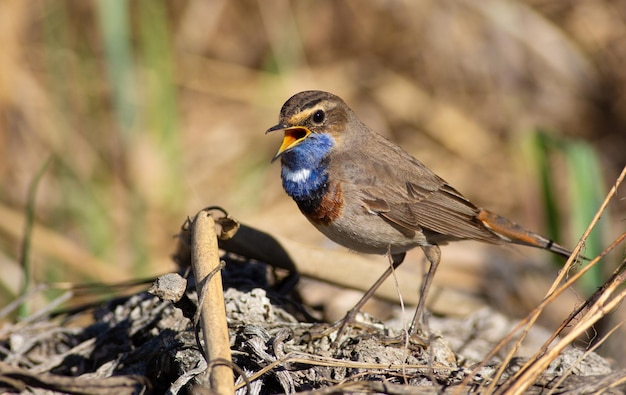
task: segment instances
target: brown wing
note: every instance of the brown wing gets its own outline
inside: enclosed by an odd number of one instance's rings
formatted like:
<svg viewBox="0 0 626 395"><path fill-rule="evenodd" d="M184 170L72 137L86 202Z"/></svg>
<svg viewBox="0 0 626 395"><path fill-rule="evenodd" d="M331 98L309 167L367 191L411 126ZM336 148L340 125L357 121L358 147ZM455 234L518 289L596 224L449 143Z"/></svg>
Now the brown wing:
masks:
<svg viewBox="0 0 626 395"><path fill-rule="evenodd" d="M367 141L368 152L376 152L376 156L368 156L354 146L341 160L343 177L358 185L358 189L362 192L362 200L369 210L377 213L382 217L398 226L407 230L407 235L414 231L429 230L438 234L437 242L458 239L475 239L487 242L497 243L501 239L486 228L476 217L479 209L443 180L399 147L380 136L375 135Z"/></svg>
<svg viewBox="0 0 626 395"><path fill-rule="evenodd" d="M456 239L475 239L488 242L497 242L501 239L486 228L476 217L479 209L466 199L450 186L444 183L440 188L430 193L417 197L411 192L402 194L399 190L393 197L387 195L385 202L389 209L377 211L380 216L398 225L412 230L421 229L429 230L440 234L437 238L438 242ZM382 191L369 189L367 193L381 196ZM407 182L407 190L411 191L415 184ZM365 204L369 204L371 201L364 199ZM379 206L381 198L376 198Z"/></svg>

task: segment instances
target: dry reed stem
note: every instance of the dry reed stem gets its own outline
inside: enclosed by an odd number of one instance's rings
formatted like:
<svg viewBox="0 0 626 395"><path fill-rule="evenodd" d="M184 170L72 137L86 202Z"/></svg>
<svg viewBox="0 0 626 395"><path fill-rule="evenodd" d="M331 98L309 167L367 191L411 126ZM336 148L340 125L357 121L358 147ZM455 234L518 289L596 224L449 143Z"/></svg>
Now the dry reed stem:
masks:
<svg viewBox="0 0 626 395"><path fill-rule="evenodd" d="M275 368L287 366L287 364L299 364L313 366L336 367L342 367L350 369L365 369L386 371L395 370L399 371L410 370L454 370L455 368L440 366L434 367L429 365L405 364L392 365L385 363L372 363L356 361L352 361L298 352L292 352L279 359L269 364L258 371L247 377L249 382L255 381ZM235 389L237 390L244 387L246 383L239 383Z"/></svg>
<svg viewBox="0 0 626 395"><path fill-rule="evenodd" d="M542 355L533 361L536 355L520 370L521 374L513 377L513 384L508 388L507 393L514 394L522 394L534 383L541 374L560 353L578 337L582 335L600 319L615 309L626 297L626 291L621 292L611 299L611 297L617 289L626 279L626 273L622 273L613 277L609 284L591 297L590 299L596 299L583 316L578 324L573 327L570 332L563 337L555 346L549 349ZM620 266L620 272L626 265L626 260Z"/></svg>
<svg viewBox="0 0 626 395"><path fill-rule="evenodd" d="M626 234L623 234L606 249L602 254L595 258L584 267L571 277L561 286L543 300L528 316L512 329L506 337L502 339L484 360L484 362L491 358L509 342L518 330L524 327L520 336L516 341L512 349L507 355L489 386L489 390L493 391L497 382L513 357L515 352L519 347L527 334L538 317L550 303L554 302L560 295L572 286L589 270L599 262L602 257L612 250L626 238ZM588 304L592 297L590 299L578 307L573 311L544 343L544 344L518 371L510 380L514 380L541 355L545 354L550 344L562 331Z"/></svg>
<svg viewBox="0 0 626 395"><path fill-rule="evenodd" d="M206 211L201 211L194 219L192 226L192 266L196 282L198 297L198 313L204 340L204 352L208 365L206 373L210 389L217 394L234 394L234 385L232 369L228 364L232 361L223 292L220 259L214 220ZM215 361L225 361L224 363Z"/></svg>
<svg viewBox="0 0 626 395"><path fill-rule="evenodd" d="M521 393L531 385L549 364L563 349L597 321L612 311L625 296L624 291L610 301L606 300L613 294L619 284L624 283L624 273L620 274L625 262L623 262L608 281L593 295L585 303L593 302L578 324L560 341L552 349L548 350L550 342L559 335L564 325L559 328L544 345L510 380L514 383L511 389L514 393ZM626 176L626 167L624 167L620 175L606 197L603 203L584 233L565 266L560 272L546 296L545 303L541 303L541 308L536 309L531 316L527 329L534 323L543 310L543 307L555 299L557 295L565 291L586 272L595 265L610 251L623 241L626 234L621 235L601 254L595 258L559 287L559 285L565 276L568 275L575 261L574 257L578 255L585 241L616 194L619 187ZM573 314L565 320L568 322L576 316ZM503 365L511 359L507 358ZM512 357L511 353L506 357Z"/></svg>
<svg viewBox="0 0 626 395"><path fill-rule="evenodd" d="M518 331L524 327L523 331L509 352L500 364L500 367L491 381L487 389L487 393L492 393L504 371L513 357L530 329L534 324L546 306L567 289L611 250L621 242L621 237L609 246L602 254L595 258L579 271L560 287L557 286L569 272L575 260L574 258L579 254L588 236L597 223L599 219L606 209L610 201L615 195L619 186L626 176L626 168L625 166L620 175L613 186L587 229L574 249L572 254L546 294L544 299L526 318L513 328L509 332L485 357L482 362L476 365L471 373L463 381L459 387L459 391L468 384L469 379L503 348L515 335ZM544 345L518 372L511 380L515 380L519 376L528 368L539 355L544 353L549 344L560 332L560 328L555 333ZM529 386L533 383L530 382L525 384Z"/></svg>
<svg viewBox="0 0 626 395"><path fill-rule="evenodd" d="M585 232L576 246L572 254L546 294L544 300L529 314L527 318L514 328L510 332L487 356L479 366L487 361L500 350L509 339L523 326L525 327L515 344L502 362L498 371L488 387L488 392L493 392L497 383L530 329L534 324L547 305L568 288L593 266L599 262L601 258L619 243L621 238L617 239L605 252L595 258L559 287L559 285L565 276L569 274L572 265L576 262L575 258L580 252L588 236L597 223L616 193L619 186L626 176L626 166L613 186ZM561 327L555 333L533 357L511 378L509 382L519 382L520 375L530 379L524 372L539 359L539 355L551 355L553 360L558 353L546 353L547 346L560 333ZM535 371L532 381L522 382L523 389L527 389L536 379L543 369ZM563 344L559 342L560 352L568 343ZM606 310L596 320L607 314L611 310ZM568 336L566 338L571 340L575 339Z"/></svg>
<svg viewBox="0 0 626 395"><path fill-rule="evenodd" d="M591 354L599 347L616 331L625 323L621 322L616 325L610 330L590 348L580 355L580 356L561 376L558 380L554 382L553 388L549 391L547 395L551 395L555 391L564 383L567 378L572 372L575 367Z"/></svg>
<svg viewBox="0 0 626 395"><path fill-rule="evenodd" d="M621 270L621 264L613 274L611 278L594 294L572 311L562 323L544 343L544 344L535 356L545 353L550 344L569 325L570 325L572 320L581 313L584 309L588 307L591 302L595 301L596 295L603 290L613 277L617 276ZM586 266L569 279L559 290L559 294L563 291L571 286L602 258L620 244L626 240L626 233L623 233L597 257ZM548 303L554 300L558 296L558 294L546 299Z"/></svg>

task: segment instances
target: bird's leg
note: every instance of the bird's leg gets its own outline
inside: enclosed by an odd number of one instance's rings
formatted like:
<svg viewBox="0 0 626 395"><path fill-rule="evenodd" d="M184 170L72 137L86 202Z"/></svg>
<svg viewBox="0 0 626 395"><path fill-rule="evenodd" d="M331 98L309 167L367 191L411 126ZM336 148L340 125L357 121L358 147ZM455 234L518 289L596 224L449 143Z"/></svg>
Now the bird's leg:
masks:
<svg viewBox="0 0 626 395"><path fill-rule="evenodd" d="M430 265L429 269L422 283L420 291L420 297L412 323L409 331L410 337L417 337L418 339L428 341L430 333L427 322L425 308L426 298L441 257L440 248L436 245L429 245L421 247Z"/></svg>
<svg viewBox="0 0 626 395"><path fill-rule="evenodd" d="M345 329L348 324L353 322L356 315L382 284L404 260L406 253L404 253L390 255L391 257L391 264L383 274L379 278L368 290L353 308L348 312L344 318L336 324L340 324L335 341L337 344Z"/></svg>

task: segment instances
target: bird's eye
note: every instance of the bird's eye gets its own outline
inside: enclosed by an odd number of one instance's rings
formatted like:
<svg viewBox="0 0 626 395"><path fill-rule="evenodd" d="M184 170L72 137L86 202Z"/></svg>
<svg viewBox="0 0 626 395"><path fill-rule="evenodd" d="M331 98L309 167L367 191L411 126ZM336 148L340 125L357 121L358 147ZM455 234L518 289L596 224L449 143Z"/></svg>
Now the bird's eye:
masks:
<svg viewBox="0 0 626 395"><path fill-rule="evenodd" d="M318 110L313 114L312 119L312 121L316 124L320 124L324 121L325 117L325 112L322 110Z"/></svg>

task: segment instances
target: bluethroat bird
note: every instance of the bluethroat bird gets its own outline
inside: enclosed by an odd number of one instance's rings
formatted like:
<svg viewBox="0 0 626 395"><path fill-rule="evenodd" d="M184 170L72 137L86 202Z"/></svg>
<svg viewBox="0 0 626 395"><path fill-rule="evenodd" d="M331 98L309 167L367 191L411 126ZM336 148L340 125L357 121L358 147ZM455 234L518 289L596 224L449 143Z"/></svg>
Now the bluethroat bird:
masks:
<svg viewBox="0 0 626 395"><path fill-rule="evenodd" d="M440 259L440 246L452 241L471 239L493 244L513 243L545 249L566 257L570 256L569 250L503 217L476 206L419 161L399 147L363 124L341 98L328 92L318 91L304 91L293 96L285 102L280 112L279 123L265 133L280 131L284 133L283 142L271 162L280 158L282 185L287 194L293 198L300 210L317 229L333 241L354 251L370 254L389 254L391 261L390 266L345 318L341 328L357 313L365 302L403 260L407 251L416 247L421 248L431 265L422 283L420 298L409 333L418 337L428 333L424 318L424 301Z"/></svg>

